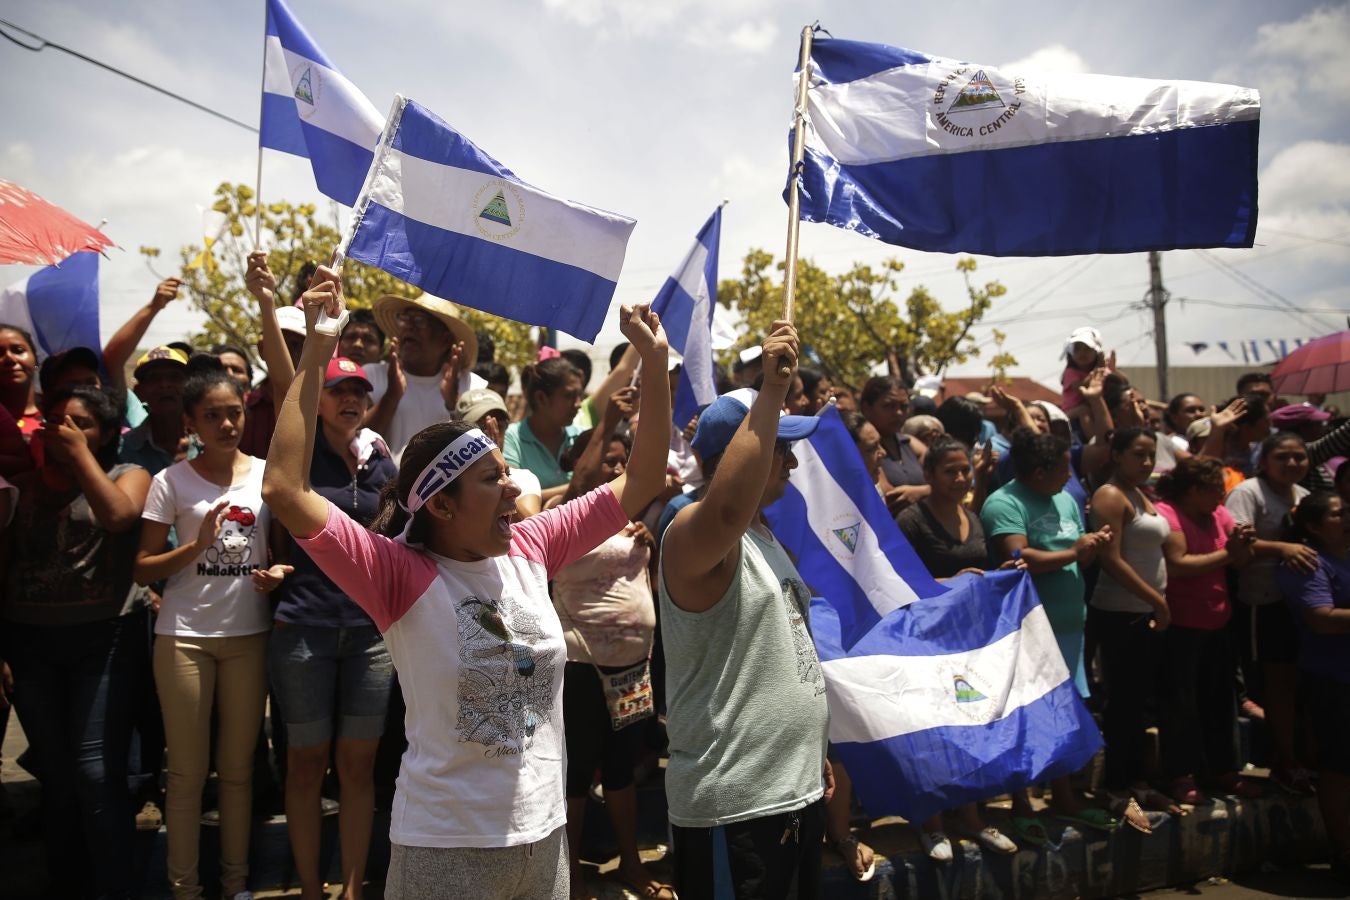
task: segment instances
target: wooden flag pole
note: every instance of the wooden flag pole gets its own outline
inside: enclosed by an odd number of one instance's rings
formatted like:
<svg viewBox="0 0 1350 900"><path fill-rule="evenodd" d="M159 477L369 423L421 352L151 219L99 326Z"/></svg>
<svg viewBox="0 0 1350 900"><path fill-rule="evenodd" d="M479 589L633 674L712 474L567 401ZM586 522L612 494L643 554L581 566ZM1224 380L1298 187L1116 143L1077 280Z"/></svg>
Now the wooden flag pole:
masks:
<svg viewBox="0 0 1350 900"><path fill-rule="evenodd" d="M263 158L263 149L260 136L257 154L256 185L254 201L255 205L254 228L254 251L260 250L261 209L261 189ZM263 55L260 100L259 131L261 131L265 99L268 44L267 25L268 8L266 0L264 0L264 32Z"/></svg>
<svg viewBox="0 0 1350 900"><path fill-rule="evenodd" d="M801 34L801 50L799 64L799 79L794 115L794 125L792 155L788 181L789 218L785 264L783 319L791 322L794 315L800 221L799 177L804 157L807 94L810 81L810 63L814 29L809 25L803 28ZM790 369L785 365L779 372L784 378L790 373Z"/></svg>

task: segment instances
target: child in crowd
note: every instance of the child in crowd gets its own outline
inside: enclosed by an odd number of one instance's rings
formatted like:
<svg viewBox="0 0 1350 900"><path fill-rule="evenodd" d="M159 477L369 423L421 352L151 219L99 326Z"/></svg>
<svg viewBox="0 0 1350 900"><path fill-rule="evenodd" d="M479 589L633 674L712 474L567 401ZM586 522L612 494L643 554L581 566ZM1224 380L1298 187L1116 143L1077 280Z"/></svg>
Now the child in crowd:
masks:
<svg viewBox="0 0 1350 900"><path fill-rule="evenodd" d="M1064 413L1075 421L1087 413L1085 400L1079 390L1079 386L1093 370L1109 364L1104 353L1102 337L1097 329L1085 325L1074 330L1065 342L1066 365L1061 377L1062 401L1060 405Z"/></svg>

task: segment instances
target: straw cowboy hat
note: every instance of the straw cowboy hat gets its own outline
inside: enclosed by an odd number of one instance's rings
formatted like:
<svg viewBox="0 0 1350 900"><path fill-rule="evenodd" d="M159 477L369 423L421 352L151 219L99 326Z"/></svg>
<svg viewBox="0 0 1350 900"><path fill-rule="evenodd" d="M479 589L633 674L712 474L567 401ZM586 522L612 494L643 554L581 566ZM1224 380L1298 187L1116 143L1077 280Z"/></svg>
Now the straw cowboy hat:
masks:
<svg viewBox="0 0 1350 900"><path fill-rule="evenodd" d="M384 295L375 300L372 308L375 319L385 334L393 337L398 335L397 316L406 309L416 309L437 319L448 328L456 342L462 342L464 346L460 359L465 362L463 368L472 368L477 361L478 343L475 333L458 316L458 308L451 302L423 293L415 299L394 295Z"/></svg>

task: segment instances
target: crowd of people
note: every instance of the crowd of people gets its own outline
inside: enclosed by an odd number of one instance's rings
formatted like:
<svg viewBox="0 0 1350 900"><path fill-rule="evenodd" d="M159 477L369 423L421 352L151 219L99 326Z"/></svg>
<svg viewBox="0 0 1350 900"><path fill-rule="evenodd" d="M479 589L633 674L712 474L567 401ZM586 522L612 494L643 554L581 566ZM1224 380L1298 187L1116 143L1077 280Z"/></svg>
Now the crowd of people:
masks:
<svg viewBox="0 0 1350 900"><path fill-rule="evenodd" d="M263 254L252 255L245 283L257 302L266 377L257 382L243 347L158 346L127 365L154 318L179 290L172 278L101 349L69 348L41 361L28 333L0 323L0 648L6 686L31 747L23 764L39 778L51 897L133 897L135 829L166 827L168 883L178 900L202 897L199 851L202 817L219 826L220 896L248 900L250 835L257 813L283 807L302 897L322 897L321 817L336 796L343 897L363 897L377 808L389 814L387 898L588 896L578 856L589 797L598 790L616 835L619 879L647 898L817 896L826 844L857 880L872 877L877 855L856 834L853 781L829 753L827 687L809 632L810 587L764 521L796 464L791 445L812 435L828 405L838 408L875 488L923 563L938 580L1009 567L1029 572L1072 682L1100 716L1106 757L1100 791L1069 775L1052 780L1046 810L1017 789L1008 815L972 803L913 825L934 865L955 859L954 835L1000 855L1049 843L1048 816L1088 830L1153 829L1160 813L1182 816L1213 794L1255 799L1271 789L1318 798L1340 873L1350 864L1350 502L1350 429L1315 399L1283 401L1263 373L1243 376L1232 399L1213 405L1189 393L1152 405L1135 391L1093 328L1076 329L1066 344L1062 403L1024 402L995 384L987 397L943 396L940 379L878 376L854 387L802 359L797 331L785 321L720 377L720 397L683 428L669 422L677 379L659 318L642 306L621 311L622 343L597 383L586 353L545 349L519 373L524 414L512 422L508 373L448 301L385 295L368 310L346 310L338 272L308 266L287 305ZM674 883L660 880L638 855L638 785L664 755ZM1237 746L1238 715L1260 722L1271 779L1253 778ZM321 311L342 323L336 336L314 329Z"/></svg>

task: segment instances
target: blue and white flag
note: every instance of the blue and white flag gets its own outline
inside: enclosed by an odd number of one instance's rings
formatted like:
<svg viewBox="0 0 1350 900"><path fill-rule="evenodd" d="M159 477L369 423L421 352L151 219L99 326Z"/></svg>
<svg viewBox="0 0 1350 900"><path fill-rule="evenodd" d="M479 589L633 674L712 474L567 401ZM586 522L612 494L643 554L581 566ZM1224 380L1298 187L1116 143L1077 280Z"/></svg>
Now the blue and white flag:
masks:
<svg viewBox="0 0 1350 900"><path fill-rule="evenodd" d="M367 173L383 122L375 106L335 67L281 0L267 0L266 39L259 145L310 159L319 191L346 206L354 205Z"/></svg>
<svg viewBox="0 0 1350 900"><path fill-rule="evenodd" d="M682 430L703 406L713 403L717 396L713 367L712 327L716 302L721 211L720 205L700 230L692 247L679 268L666 281L652 303L652 310L659 314L671 347L684 357L672 410L673 422Z"/></svg>
<svg viewBox="0 0 1350 900"><path fill-rule="evenodd" d="M1251 247L1257 223L1257 154L1260 102L1257 90L1214 83L1152 80L1099 75L1034 73L952 60L882 45L825 38L813 42L801 204L802 219L829 223L885 242L927 251L973 253L1000 256L1041 256L1204 247Z"/></svg>
<svg viewBox="0 0 1350 900"><path fill-rule="evenodd" d="M811 605L811 629L828 687L831 741L871 816L898 814L918 822L937 812L1080 769L1102 745L1099 731L1079 697L1045 613L1026 574L1012 571L963 576L940 584L930 576L886 510L836 409L829 407L813 437L793 445L798 462L783 499L766 511L776 537L797 556L799 572L817 595Z"/></svg>
<svg viewBox="0 0 1350 900"><path fill-rule="evenodd" d="M75 347L86 347L100 354L101 346L99 324L98 253L85 251L73 254L57 266L48 266L5 288L0 294L0 322L20 327L32 334L40 358Z"/></svg>
<svg viewBox="0 0 1350 900"><path fill-rule="evenodd" d="M483 311L535 325L555 328L590 343L601 328L615 290L635 220L557 197L526 183L417 102L397 96L357 206L345 256L377 267L430 293Z"/></svg>

